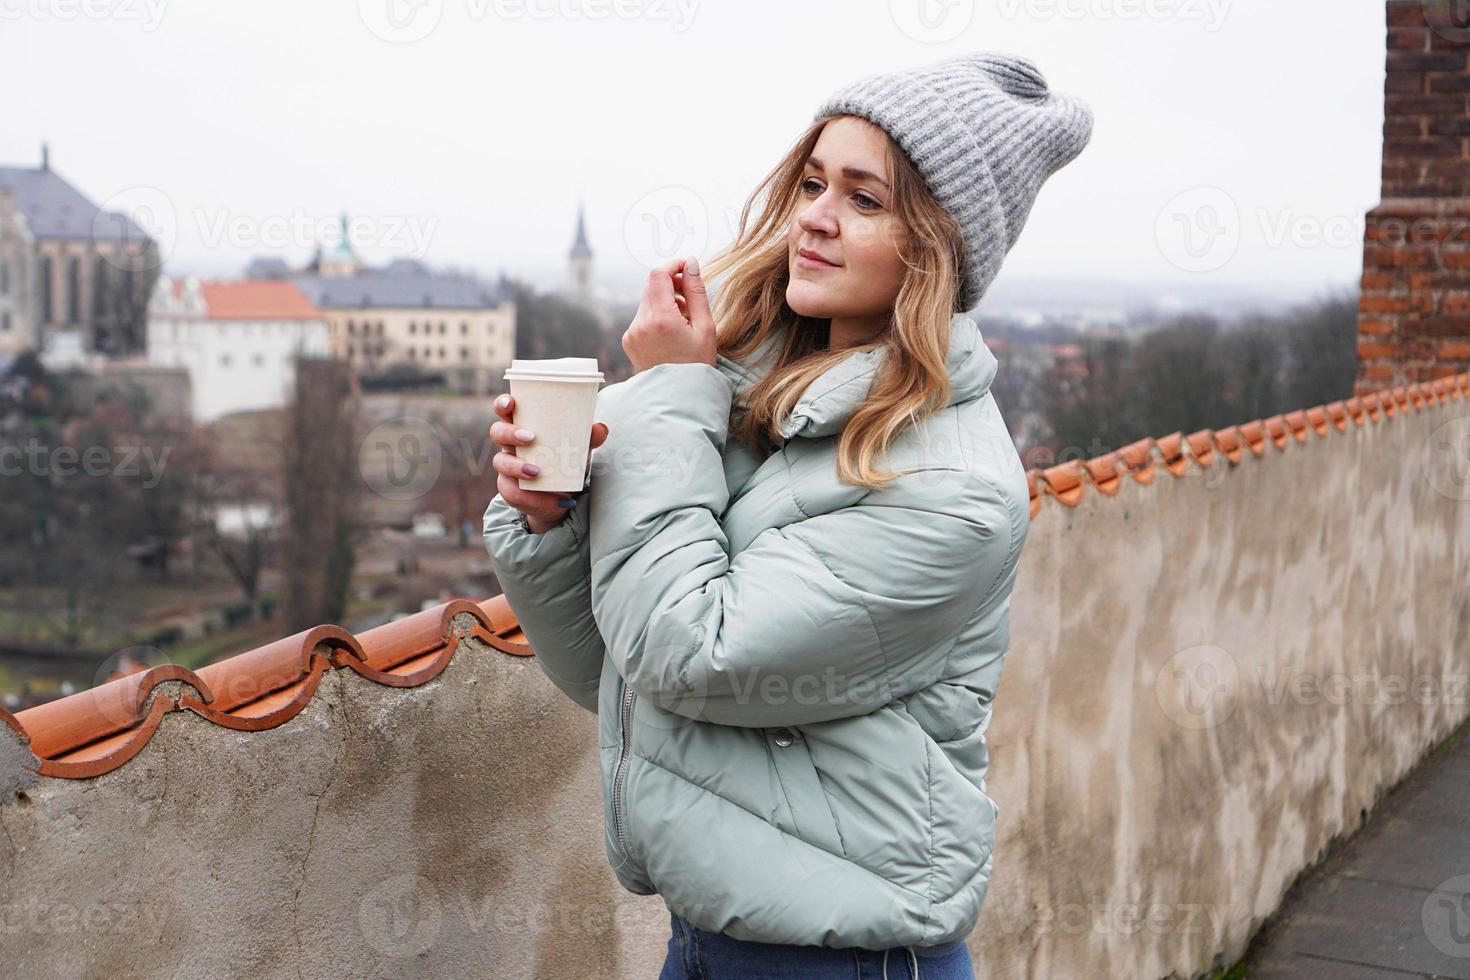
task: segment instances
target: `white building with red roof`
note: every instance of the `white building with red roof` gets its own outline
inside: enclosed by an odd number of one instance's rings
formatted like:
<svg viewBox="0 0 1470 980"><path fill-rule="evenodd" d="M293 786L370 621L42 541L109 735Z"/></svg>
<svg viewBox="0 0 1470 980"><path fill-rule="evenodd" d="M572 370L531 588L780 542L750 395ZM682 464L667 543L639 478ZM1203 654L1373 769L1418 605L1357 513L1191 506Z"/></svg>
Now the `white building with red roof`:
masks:
<svg viewBox="0 0 1470 980"><path fill-rule="evenodd" d="M284 407L289 401L294 384L296 357L329 357L327 324L324 315L292 282L271 280L206 281L160 277L149 306L147 329L147 357L150 363L187 368L191 381L194 419L203 423L234 412Z"/></svg>

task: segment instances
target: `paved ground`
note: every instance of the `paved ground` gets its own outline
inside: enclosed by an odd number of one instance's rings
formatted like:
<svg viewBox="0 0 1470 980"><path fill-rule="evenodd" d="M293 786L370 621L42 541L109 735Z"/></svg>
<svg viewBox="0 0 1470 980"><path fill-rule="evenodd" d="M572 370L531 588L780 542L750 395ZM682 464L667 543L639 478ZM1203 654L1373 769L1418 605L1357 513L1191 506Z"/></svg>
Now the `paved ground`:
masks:
<svg viewBox="0 0 1470 980"><path fill-rule="evenodd" d="M1470 727L1466 725L1379 804L1363 829L1290 892L1278 919L1268 926L1246 959L1248 980L1367 980L1373 978L1433 977L1470 980Z"/></svg>

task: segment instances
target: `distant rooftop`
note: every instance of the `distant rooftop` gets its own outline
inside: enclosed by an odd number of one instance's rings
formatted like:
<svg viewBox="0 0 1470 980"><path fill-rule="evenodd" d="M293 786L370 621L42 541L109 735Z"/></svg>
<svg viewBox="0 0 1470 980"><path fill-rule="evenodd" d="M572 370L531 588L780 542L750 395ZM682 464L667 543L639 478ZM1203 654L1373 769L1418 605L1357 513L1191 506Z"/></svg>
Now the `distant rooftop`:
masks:
<svg viewBox="0 0 1470 980"><path fill-rule="evenodd" d="M485 309L498 307L509 298L505 283L487 284L468 276L452 273L434 273L414 260L398 260L383 268L366 268L354 276L325 276L317 274L297 274L288 277L319 307L325 309L390 308Z"/></svg>
<svg viewBox="0 0 1470 980"><path fill-rule="evenodd" d="M43 147L41 167L0 166L0 187L13 193L18 212L24 217L31 232L36 239L90 239L142 243L150 238L128 215L117 212L105 212L58 174L50 168L48 151Z"/></svg>

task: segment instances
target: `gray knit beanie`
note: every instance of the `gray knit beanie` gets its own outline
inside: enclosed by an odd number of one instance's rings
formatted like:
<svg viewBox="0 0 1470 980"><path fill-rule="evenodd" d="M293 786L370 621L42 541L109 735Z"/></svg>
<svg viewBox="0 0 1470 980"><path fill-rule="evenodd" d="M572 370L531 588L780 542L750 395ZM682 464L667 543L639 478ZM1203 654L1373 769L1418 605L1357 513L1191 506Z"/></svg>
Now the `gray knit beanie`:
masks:
<svg viewBox="0 0 1470 980"><path fill-rule="evenodd" d="M831 95L812 118L847 114L861 116L880 126L897 142L924 177L934 198L955 218L962 230L966 253L955 311L974 309L1021 232L1042 182L1081 153L1091 137L1094 116L1085 101L1050 90L1042 74L1029 59L1008 54L982 51L954 57L914 69L866 76Z"/></svg>

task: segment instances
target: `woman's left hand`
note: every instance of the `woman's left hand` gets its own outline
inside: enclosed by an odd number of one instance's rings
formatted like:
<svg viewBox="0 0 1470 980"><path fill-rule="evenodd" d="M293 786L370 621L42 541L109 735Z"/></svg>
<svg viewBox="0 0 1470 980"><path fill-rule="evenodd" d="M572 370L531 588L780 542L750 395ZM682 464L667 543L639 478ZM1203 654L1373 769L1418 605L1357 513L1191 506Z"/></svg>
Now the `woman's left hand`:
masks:
<svg viewBox="0 0 1470 980"><path fill-rule="evenodd" d="M697 259L678 258L650 271L639 309L622 339L622 346L636 373L660 363L704 363L714 366L716 362L716 332L703 279L700 274Z"/></svg>

